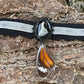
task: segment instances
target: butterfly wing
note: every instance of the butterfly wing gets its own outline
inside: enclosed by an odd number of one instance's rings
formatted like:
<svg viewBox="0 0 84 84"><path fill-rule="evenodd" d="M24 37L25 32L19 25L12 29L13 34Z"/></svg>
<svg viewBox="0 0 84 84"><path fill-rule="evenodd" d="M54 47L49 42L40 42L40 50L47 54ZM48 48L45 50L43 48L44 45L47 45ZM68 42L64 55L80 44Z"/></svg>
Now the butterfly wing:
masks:
<svg viewBox="0 0 84 84"><path fill-rule="evenodd" d="M49 56L46 49L44 45L40 46L40 47L38 51L37 58L37 63L36 61L38 75L42 78L46 78L51 72L55 66L55 64L51 57Z"/></svg>

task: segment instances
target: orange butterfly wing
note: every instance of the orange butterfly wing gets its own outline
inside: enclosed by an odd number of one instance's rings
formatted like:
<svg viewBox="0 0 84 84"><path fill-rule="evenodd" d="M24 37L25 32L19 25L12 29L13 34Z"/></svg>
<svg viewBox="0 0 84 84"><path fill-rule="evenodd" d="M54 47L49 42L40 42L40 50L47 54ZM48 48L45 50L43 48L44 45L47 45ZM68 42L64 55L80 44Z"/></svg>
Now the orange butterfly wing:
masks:
<svg viewBox="0 0 84 84"><path fill-rule="evenodd" d="M55 64L53 62L52 60L49 56L46 50L44 49L46 48L41 48L40 55L41 62L43 62L46 67L49 67Z"/></svg>

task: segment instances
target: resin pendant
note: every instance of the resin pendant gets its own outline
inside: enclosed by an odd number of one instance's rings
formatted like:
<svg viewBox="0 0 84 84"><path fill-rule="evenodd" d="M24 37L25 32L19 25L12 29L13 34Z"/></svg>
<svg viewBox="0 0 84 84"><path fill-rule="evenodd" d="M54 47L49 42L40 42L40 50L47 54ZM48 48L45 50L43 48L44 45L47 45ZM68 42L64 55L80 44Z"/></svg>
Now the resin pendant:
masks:
<svg viewBox="0 0 84 84"><path fill-rule="evenodd" d="M55 67L55 64L51 57L48 55L46 48L44 45L41 45L38 51L37 56L36 64L37 68L37 72L39 76L39 77L44 78L46 78L51 72Z"/></svg>

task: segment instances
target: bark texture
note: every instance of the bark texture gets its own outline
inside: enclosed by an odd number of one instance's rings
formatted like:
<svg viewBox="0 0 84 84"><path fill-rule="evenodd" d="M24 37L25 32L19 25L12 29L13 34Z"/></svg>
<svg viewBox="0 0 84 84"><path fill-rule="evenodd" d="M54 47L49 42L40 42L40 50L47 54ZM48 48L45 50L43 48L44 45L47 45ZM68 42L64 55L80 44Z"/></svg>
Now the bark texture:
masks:
<svg viewBox="0 0 84 84"><path fill-rule="evenodd" d="M84 42L82 41L75 40L73 41L66 41L62 40L58 41L50 40L45 43L46 46L50 54L53 58L57 66L48 78L43 80L43 79L38 78L36 71L36 58L38 49L40 45L38 41L34 38L32 39L28 39L21 36L13 37L6 36L2 35L0 35L0 84L84 84ZM0 0L0 18L4 17L6 18L23 19L30 20L34 21L41 17L47 17L49 18L51 22L64 23L83 23L84 25L84 1L82 0L73 0L73 2L70 0L28 0ZM81 7L79 8L78 6L79 6ZM80 4L78 5L76 4Z"/></svg>

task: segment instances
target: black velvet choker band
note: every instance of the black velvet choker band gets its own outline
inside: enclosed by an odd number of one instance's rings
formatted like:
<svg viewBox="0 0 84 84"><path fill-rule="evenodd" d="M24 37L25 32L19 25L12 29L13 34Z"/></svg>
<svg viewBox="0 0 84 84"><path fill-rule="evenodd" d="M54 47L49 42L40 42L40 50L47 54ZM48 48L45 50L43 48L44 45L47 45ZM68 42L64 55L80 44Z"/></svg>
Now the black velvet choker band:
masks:
<svg viewBox="0 0 84 84"><path fill-rule="evenodd" d="M36 37L36 38L41 40L44 39L44 40L47 39L46 37L56 40L60 40L63 39L68 41L77 39L78 40L83 40L84 42L84 24L72 24L62 23L64 24L60 23L51 23L47 20L49 19L43 18L42 18L39 20L35 22L33 21L23 20L17 19L13 19L1 18L0 21L0 34L4 34L10 36L14 36L21 35L28 38L32 38ZM38 38L38 32L40 31L39 35L40 35ZM44 25L46 27L42 28L44 27L40 27ZM44 33L44 37L43 35Z"/></svg>

